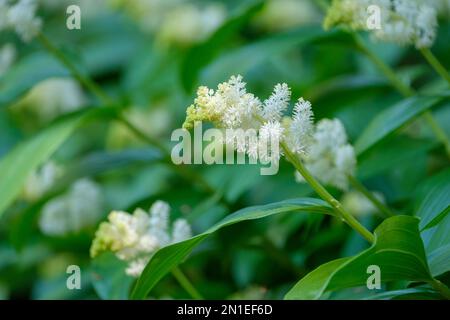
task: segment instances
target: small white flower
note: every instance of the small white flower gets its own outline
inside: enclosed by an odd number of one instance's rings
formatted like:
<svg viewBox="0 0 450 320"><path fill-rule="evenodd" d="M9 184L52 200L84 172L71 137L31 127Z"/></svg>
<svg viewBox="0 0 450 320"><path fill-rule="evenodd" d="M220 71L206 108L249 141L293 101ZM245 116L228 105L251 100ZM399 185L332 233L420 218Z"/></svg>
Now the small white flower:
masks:
<svg viewBox="0 0 450 320"><path fill-rule="evenodd" d="M188 108L187 113L187 117L182 127L191 129L196 121L209 121L215 123L218 127L231 129L236 128L250 128L255 125L254 115L260 112L261 102L252 94L246 92L245 84L242 80L242 76L232 76L229 81L219 84L216 91L203 86L198 89L196 98L193 105Z"/></svg>
<svg viewBox="0 0 450 320"><path fill-rule="evenodd" d="M292 120L289 125L287 137L287 143L291 150L295 153L302 154L306 153L312 141L312 136L314 128L313 118L313 114L310 102L300 98L296 104L294 110Z"/></svg>
<svg viewBox="0 0 450 320"><path fill-rule="evenodd" d="M267 121L280 121L283 114L287 108L290 102L291 92L287 84L283 83L284 84L278 84L276 85L272 94L268 99L263 102L264 106L261 112L263 118Z"/></svg>
<svg viewBox="0 0 450 320"><path fill-rule="evenodd" d="M280 122L274 121L276 122L267 122L260 128L259 133L259 156L262 161L279 160L281 156L280 143L284 138L284 129Z"/></svg>

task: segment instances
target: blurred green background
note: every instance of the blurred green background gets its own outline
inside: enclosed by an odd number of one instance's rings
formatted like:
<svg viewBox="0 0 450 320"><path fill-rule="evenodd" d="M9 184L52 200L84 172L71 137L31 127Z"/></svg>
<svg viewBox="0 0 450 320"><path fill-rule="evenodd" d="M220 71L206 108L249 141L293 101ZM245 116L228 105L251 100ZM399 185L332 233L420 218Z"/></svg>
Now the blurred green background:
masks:
<svg viewBox="0 0 450 320"><path fill-rule="evenodd" d="M165 145L170 145L170 133L184 122L186 107L190 105L199 85L215 86L235 74L243 75L250 91L263 98L268 97L275 83L286 82L292 87L293 97L304 97L312 102L316 119L337 117L344 123L350 140L354 142L376 115L402 98L369 61L357 52L344 32L337 30L323 31L324 1L292 0L245 1L121 0L70 1L42 0L38 12L44 22L43 31L81 69L103 87L125 111L130 122ZM162 160L160 152L137 137L119 122L105 120L100 117L76 130L52 155L51 160L58 168L57 183L45 189L28 179L20 198L7 208L0 221L0 299L74 299L125 298L133 280L123 274L123 263L107 254L91 261L89 248L97 226L112 209L132 211L137 207L148 208L157 198L170 202L174 217L184 217L192 224L194 234L202 232L228 214L244 207L314 194L307 185L295 183L293 168L284 161L277 176L260 176L258 166L194 166L196 170L218 190L217 195L206 192L194 182L182 178ZM294 214L238 224L220 231L198 247L182 267L199 289L207 298L281 298L296 280L322 263L361 251L367 244L343 224L330 217ZM15 52L12 65L0 75L0 158L14 147L70 113L98 106L100 102L71 78L67 70L35 41L24 45L12 34L2 32L0 36L0 47L7 43L12 44ZM445 182L449 172L447 158L427 127L418 120L358 158L358 177L371 189L382 193L389 206L406 213L416 211L426 194L427 179L435 173ZM413 48L371 42L365 34L366 43L407 82L422 92L429 93L446 87ZM438 38L432 50L443 64L450 69L450 14L442 9ZM151 293L152 298L189 298L172 277L166 276ZM67 30L66 9L69 4L79 4L82 17L81 30ZM67 265L81 266L82 290L66 289ZM47 204L71 194L83 205L77 209L63 206L53 210ZM450 136L450 109L447 103L434 111L438 121ZM360 298L368 295L367 290L357 288L332 294L329 298ZM362 223L372 228L381 221L371 212L356 212ZM76 191L77 182L92 189L91 197ZM332 190L338 199L344 196L339 190Z"/></svg>

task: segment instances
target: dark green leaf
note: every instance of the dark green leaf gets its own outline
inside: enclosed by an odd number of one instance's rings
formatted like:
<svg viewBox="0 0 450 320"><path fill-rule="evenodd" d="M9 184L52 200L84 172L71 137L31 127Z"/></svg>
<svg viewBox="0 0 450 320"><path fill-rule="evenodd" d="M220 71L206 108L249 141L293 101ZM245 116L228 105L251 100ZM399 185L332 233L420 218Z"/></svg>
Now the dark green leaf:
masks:
<svg viewBox="0 0 450 320"><path fill-rule="evenodd" d="M327 291L333 291L346 288L365 285L369 275L367 271L368 266L377 265L381 271L381 282L397 280L424 281L429 281L431 277L418 227L419 219L408 216L396 216L385 220L375 231L376 241L370 248L355 256L334 260L319 267L304 277L286 294L285 299L318 299Z"/></svg>
<svg viewBox="0 0 450 320"><path fill-rule="evenodd" d="M136 285L132 293L131 298L136 299L144 299L153 287L157 284L160 279L176 266L182 262L199 243L218 230L224 227L243 221L258 219L281 213L296 211L300 211L327 214L332 214L331 210L324 201L308 198L302 198L279 202L261 206L249 207L238 211L228 216L220 222L205 232L189 239L163 248L156 252L137 281Z"/></svg>
<svg viewBox="0 0 450 320"><path fill-rule="evenodd" d="M355 149L358 155L359 155L366 151L387 137L395 133L400 128L427 110L431 108L441 101L442 101L442 98L431 97L427 96L416 96L404 100L381 112L375 117L355 143Z"/></svg>

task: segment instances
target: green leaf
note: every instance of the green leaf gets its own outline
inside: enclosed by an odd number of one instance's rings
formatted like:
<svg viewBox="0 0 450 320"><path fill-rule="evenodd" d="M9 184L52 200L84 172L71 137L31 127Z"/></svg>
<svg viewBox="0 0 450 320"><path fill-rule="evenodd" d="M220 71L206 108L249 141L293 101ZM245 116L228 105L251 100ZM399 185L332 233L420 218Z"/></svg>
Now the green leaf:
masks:
<svg viewBox="0 0 450 320"><path fill-rule="evenodd" d="M375 231L376 239L375 243L368 249L355 256L334 260L319 267L304 277L286 294L285 299L318 299L327 291L333 291L346 288L365 285L368 277L367 266L376 265L380 267L382 282L397 280L424 281L430 281L431 277L418 227L419 220L414 217L398 215L385 220Z"/></svg>
<svg viewBox="0 0 450 320"><path fill-rule="evenodd" d="M356 153L359 155L368 150L389 136L395 133L400 128L427 110L431 108L444 99L440 98L427 96L415 96L410 98L403 100L379 113L371 122L356 142L355 147Z"/></svg>
<svg viewBox="0 0 450 320"><path fill-rule="evenodd" d="M394 136L378 144L366 152L363 153L358 159L358 177L362 180L366 179L388 172L392 171L392 168L400 167L405 163L409 163L422 156L426 155L432 148L436 146L435 142L428 139L414 139L403 136Z"/></svg>
<svg viewBox="0 0 450 320"><path fill-rule="evenodd" d="M296 211L309 212L327 214L333 214L329 206L321 200L308 198L301 198L299 199L288 200L261 206L248 207L238 211L228 216L220 222L205 232L182 242L176 243L163 248L156 252L137 281L136 285L132 293L131 298L136 299L144 299L153 287L157 284L159 280L184 260L197 245L213 233L222 228L239 222L258 219L281 213Z"/></svg>
<svg viewBox="0 0 450 320"><path fill-rule="evenodd" d="M297 46L322 42L354 43L349 34L342 31L336 30L325 32L321 26L309 26L299 28L272 36L255 42L232 51L218 58L214 63L207 67L202 76L202 83L209 85L215 85L234 74L243 74L250 69L255 66L278 54L285 52Z"/></svg>
<svg viewBox="0 0 450 320"><path fill-rule="evenodd" d="M30 173L49 158L56 150L71 134L75 129L87 120L101 116L106 116L110 117L116 111L113 109L93 109L81 112L65 117L42 131L32 138L20 144L0 160L0 171L2 174L0 181L0 216L9 205L13 202L20 192L22 187Z"/></svg>
<svg viewBox="0 0 450 320"><path fill-rule="evenodd" d="M415 195L418 204L415 215L421 219L420 224L422 238L424 242L432 274L436 276L450 270L450 217L449 213L450 199L450 168L431 177L422 184Z"/></svg>
<svg viewBox="0 0 450 320"><path fill-rule="evenodd" d="M435 291L428 288L423 288L419 287L417 288L410 288L398 290L383 292L378 294L372 295L368 297L362 300L420 300L431 299L438 300L442 297Z"/></svg>
<svg viewBox="0 0 450 320"><path fill-rule="evenodd" d="M260 11L263 6L264 1L258 0L249 4L245 4L243 8L222 25L211 37L204 42L190 49L184 57L181 67L181 82L185 90L189 92L196 86L199 74L203 67L210 63L223 47L233 36L241 30L256 13Z"/></svg>

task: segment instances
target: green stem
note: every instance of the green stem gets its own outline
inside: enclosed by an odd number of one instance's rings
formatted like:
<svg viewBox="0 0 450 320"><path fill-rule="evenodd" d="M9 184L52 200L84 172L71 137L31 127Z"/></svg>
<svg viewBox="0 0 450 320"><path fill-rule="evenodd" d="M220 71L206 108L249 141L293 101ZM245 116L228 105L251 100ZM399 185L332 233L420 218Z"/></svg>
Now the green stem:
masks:
<svg viewBox="0 0 450 320"><path fill-rule="evenodd" d="M430 281L431 286L437 291L444 297L448 300L450 300L450 289L444 284L440 281L434 278Z"/></svg>
<svg viewBox="0 0 450 320"><path fill-rule="evenodd" d="M400 93L406 97L410 97L415 95L415 91L410 87L403 83L396 73L376 55L368 48L367 48L359 35L355 33L352 33L356 44L359 50L367 56L382 72L390 82ZM450 157L450 141L445 131L441 128L439 124L434 118L431 112L428 110L423 113L423 117L430 127L434 134L437 138L444 146L448 157ZM436 59L437 63L440 64Z"/></svg>
<svg viewBox="0 0 450 320"><path fill-rule="evenodd" d="M360 182L354 177L350 174L348 177L351 184L356 190L363 194L366 198L372 202L372 203L379 211L385 218L391 217L395 215L391 210L378 199Z"/></svg>
<svg viewBox="0 0 450 320"><path fill-rule="evenodd" d="M286 157L294 166L297 170L317 193L321 198L331 205L334 210L339 216L344 221L351 227L365 238L368 242L373 243L375 238L373 234L368 230L355 218L342 207L341 203L337 200L315 179L309 172L305 167L299 158L288 148L284 142L282 142L281 145Z"/></svg>
<svg viewBox="0 0 450 320"><path fill-rule="evenodd" d="M184 274L178 267L176 267L171 270L172 274L178 282L191 297L196 300L201 300L205 299L202 296L192 284L189 280Z"/></svg>
<svg viewBox="0 0 450 320"><path fill-rule="evenodd" d="M358 49L370 59L380 70L386 77L395 88L403 95L407 97L413 96L415 94L414 90L405 84L400 80L395 72L389 66L368 48L365 45L362 39L359 34L353 33L353 36Z"/></svg>
<svg viewBox="0 0 450 320"><path fill-rule="evenodd" d="M424 57L427 61L441 77L445 80L450 84L450 74L435 56L431 51L429 48L421 48L419 50Z"/></svg>
<svg viewBox="0 0 450 320"><path fill-rule="evenodd" d="M90 91L98 97L103 104L108 105L115 105L114 101L108 96L104 92L98 85L87 76L84 76L70 60L42 33L39 33L37 37L43 46L52 54L62 63L66 66L72 75L74 77L84 86Z"/></svg>

